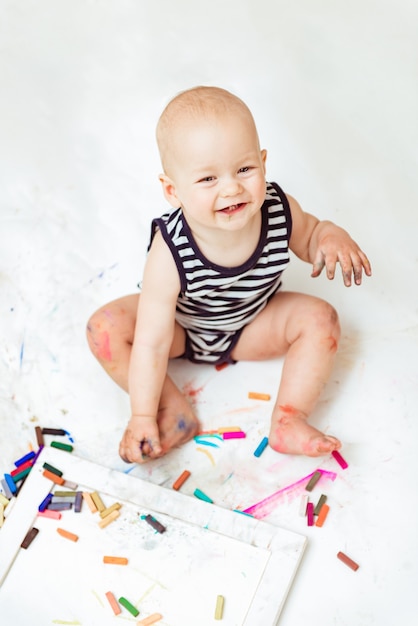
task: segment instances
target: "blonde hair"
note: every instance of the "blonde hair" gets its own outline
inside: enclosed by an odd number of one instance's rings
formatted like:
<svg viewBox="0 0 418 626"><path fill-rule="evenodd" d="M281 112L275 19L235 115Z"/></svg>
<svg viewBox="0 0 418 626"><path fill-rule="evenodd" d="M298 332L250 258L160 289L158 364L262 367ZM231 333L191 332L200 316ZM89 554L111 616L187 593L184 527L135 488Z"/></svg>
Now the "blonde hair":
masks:
<svg viewBox="0 0 418 626"><path fill-rule="evenodd" d="M156 130L156 137L161 160L164 170L166 171L171 141L178 124L185 120L196 119L194 120L216 118L232 113L241 114L249 119L257 132L252 114L247 105L237 96L222 88L210 86L198 86L178 93L167 105L159 118Z"/></svg>

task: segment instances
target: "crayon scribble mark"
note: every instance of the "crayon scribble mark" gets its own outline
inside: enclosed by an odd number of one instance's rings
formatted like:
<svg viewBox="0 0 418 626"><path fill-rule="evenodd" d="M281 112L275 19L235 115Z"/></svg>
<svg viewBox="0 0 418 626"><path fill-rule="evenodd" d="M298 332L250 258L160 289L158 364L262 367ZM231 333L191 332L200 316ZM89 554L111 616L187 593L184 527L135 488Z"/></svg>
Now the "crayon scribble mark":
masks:
<svg viewBox="0 0 418 626"><path fill-rule="evenodd" d="M215 465L215 461L213 457L209 451L205 449L201 448L196 448L196 450L201 452L205 454L209 459L211 462L214 467Z"/></svg>
<svg viewBox="0 0 418 626"><path fill-rule="evenodd" d="M262 519L271 513L275 509L282 499L284 497L295 496L305 489L306 484L315 472L313 472L297 481L281 489L259 502L245 509L244 512L252 515L258 519ZM335 480L337 473L319 469L317 471L321 472L322 478L327 478L331 480Z"/></svg>

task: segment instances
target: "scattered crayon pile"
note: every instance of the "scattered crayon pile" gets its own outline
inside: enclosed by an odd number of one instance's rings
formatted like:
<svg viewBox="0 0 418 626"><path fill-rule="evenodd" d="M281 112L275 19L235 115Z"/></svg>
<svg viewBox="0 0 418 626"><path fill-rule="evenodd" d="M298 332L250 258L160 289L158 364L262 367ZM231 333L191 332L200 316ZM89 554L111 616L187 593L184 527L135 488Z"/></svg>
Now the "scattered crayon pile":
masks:
<svg viewBox="0 0 418 626"><path fill-rule="evenodd" d="M93 514L98 513L98 526L103 529L119 517L121 505L118 501L109 506L105 505L99 493L79 490L77 485L65 479L62 471L44 462L43 467L43 476L52 482L53 486L48 494L38 507L38 516L57 520L61 520L63 512L71 510L75 513L80 513L85 503ZM0 529L10 512L21 488L45 445L45 436L64 437L71 439L68 432L62 429L36 427L35 431L38 447L36 452L32 450L14 463L14 467L9 473L5 473L1 483L3 493L0 492ZM327 503L327 495L322 493L315 503L310 501L309 496L322 476L321 470L317 470L309 478L300 502L299 514L306 518L308 526L323 527L331 508ZM245 439L246 435L237 425L209 431L203 431L195 437L196 443L218 446L202 439L202 437L225 440L236 439ZM139 616L139 611L129 600L122 596L117 599L111 590L104 594L114 615L119 615L122 611L122 607L135 617ZM167 529L150 514L140 515L140 519L145 520L156 532L163 534ZM28 549L40 531L33 526L28 532L21 544L21 548ZM157 612L137 622L138 626L150 626L162 619L162 615ZM102 562L117 565L129 565L126 557L105 555ZM172 488L178 491L191 475L190 471L186 470L172 483ZM219 620L223 618L224 597L219 595L216 600L214 619ZM336 556L355 572L360 566L340 550ZM77 543L79 536L64 528L57 527L57 532L64 538ZM66 452L73 452L73 445L54 439L49 444ZM264 437L253 453L255 457L260 457L268 444L268 438ZM212 499L197 487L193 493L196 498L212 504ZM342 469L346 469L348 464L337 450L331 454ZM269 400L271 396L250 392L248 397L256 399ZM251 514L236 509L236 513Z"/></svg>
<svg viewBox="0 0 418 626"><path fill-rule="evenodd" d="M36 426L35 432L38 448L36 452L33 450L14 462L14 468L9 472L4 474L4 478L0 480L3 493L0 493L0 527L2 526L6 518L10 513L12 509L19 492L37 459L45 445L45 436L64 437L68 440L73 441L67 430L56 428L43 428ZM54 440L49 443L53 447L69 452L73 452L73 446L60 440Z"/></svg>

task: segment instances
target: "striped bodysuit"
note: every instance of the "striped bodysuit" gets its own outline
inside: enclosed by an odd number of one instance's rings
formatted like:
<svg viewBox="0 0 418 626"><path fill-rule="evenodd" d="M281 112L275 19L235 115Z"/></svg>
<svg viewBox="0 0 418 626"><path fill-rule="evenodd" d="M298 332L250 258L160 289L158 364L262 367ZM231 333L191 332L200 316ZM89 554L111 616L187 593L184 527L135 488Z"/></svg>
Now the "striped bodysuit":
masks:
<svg viewBox="0 0 418 626"><path fill-rule="evenodd" d="M259 241L255 251L245 263L237 267L224 267L212 263L201 254L180 208L171 210L152 222L151 242L158 228L173 255L178 270L181 284L176 310L176 321L186 330L186 348L184 357L192 361L216 364L227 362L234 362L230 355L244 327L254 319L266 305L268 301L281 287L281 274L290 261L288 247L292 224L290 209L286 196L277 183L267 183L265 200L262 206L262 223Z"/></svg>

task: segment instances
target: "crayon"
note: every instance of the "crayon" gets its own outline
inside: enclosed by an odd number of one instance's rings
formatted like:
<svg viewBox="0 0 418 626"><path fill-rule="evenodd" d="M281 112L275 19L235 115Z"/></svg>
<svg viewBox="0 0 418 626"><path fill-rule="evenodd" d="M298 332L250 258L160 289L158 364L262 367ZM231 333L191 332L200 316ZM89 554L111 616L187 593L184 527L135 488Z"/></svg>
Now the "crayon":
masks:
<svg viewBox="0 0 418 626"><path fill-rule="evenodd" d="M305 488L307 492L308 491L312 491L312 490L321 477L322 476L321 472L317 470L317 471L314 472Z"/></svg>
<svg viewBox="0 0 418 626"><path fill-rule="evenodd" d="M57 484L62 486L64 483L64 479L61 477L48 470L44 470L43 472L43 476L48 479Z"/></svg>
<svg viewBox="0 0 418 626"><path fill-rule="evenodd" d="M337 450L335 450L331 453L334 458L339 464L342 468L342 469L346 469L348 467L348 463L345 460Z"/></svg>
<svg viewBox="0 0 418 626"><path fill-rule="evenodd" d="M124 597L123 596L119 598L119 602L125 608L135 617L139 616L139 611Z"/></svg>
<svg viewBox="0 0 418 626"><path fill-rule="evenodd" d="M314 522L314 507L313 503L308 502L307 507L307 525L309 526L313 526Z"/></svg>
<svg viewBox="0 0 418 626"><path fill-rule="evenodd" d="M100 496L97 492L92 492L90 495L96 507L99 512L104 511L106 507L105 506Z"/></svg>
<svg viewBox="0 0 418 626"><path fill-rule="evenodd" d="M176 480L171 487L175 490L179 490L180 488L186 481L190 476L191 475L190 471L186 470L185 469L182 473Z"/></svg>
<svg viewBox="0 0 418 626"><path fill-rule="evenodd" d="M326 504L324 503L321 508L315 524L316 526L321 527L322 527L325 521L329 511L330 507Z"/></svg>
<svg viewBox="0 0 418 626"><path fill-rule="evenodd" d="M22 548L27 549L37 535L39 531L37 528L33 527L28 532L22 542L21 545Z"/></svg>
<svg viewBox="0 0 418 626"><path fill-rule="evenodd" d="M314 511L314 515L319 515L322 507L325 502L326 502L327 498L327 496L323 494L322 493L315 507Z"/></svg>
<svg viewBox="0 0 418 626"><path fill-rule="evenodd" d="M307 494L302 494L300 502L299 515L303 517L306 516L307 512L308 496Z"/></svg>
<svg viewBox="0 0 418 626"><path fill-rule="evenodd" d="M79 513L81 512L83 499L83 495L81 491L77 491L76 493L76 497L74 505L74 511L75 513Z"/></svg>
<svg viewBox="0 0 418 626"><path fill-rule="evenodd" d="M52 502L48 505L47 510L57 511L61 511L70 510L73 506L71 502Z"/></svg>
<svg viewBox="0 0 418 626"><path fill-rule="evenodd" d="M74 491L78 489L78 485L76 483L66 480L65 480L62 486L66 488Z"/></svg>
<svg viewBox="0 0 418 626"><path fill-rule="evenodd" d="M14 474L12 477L13 481L16 483L23 479L24 478L28 475L32 468L32 467L31 463L30 466L23 470L18 473Z"/></svg>
<svg viewBox="0 0 418 626"><path fill-rule="evenodd" d="M43 517L52 519L59 520L61 519L62 515L59 511L47 509L46 509L42 511L38 511L37 516L39 517Z"/></svg>
<svg viewBox="0 0 418 626"><path fill-rule="evenodd" d="M41 427L37 426L35 428L35 433L37 441L38 447L43 447L44 445L44 440Z"/></svg>
<svg viewBox="0 0 418 626"><path fill-rule="evenodd" d="M75 502L76 497L75 495L65 496L60 496L53 494L52 503L56 504L59 503L64 503L69 504L67 503L74 504Z"/></svg>
<svg viewBox="0 0 418 626"><path fill-rule="evenodd" d="M268 437L264 437L254 452L254 456L259 457L261 456L268 444Z"/></svg>
<svg viewBox="0 0 418 626"><path fill-rule="evenodd" d="M18 467L25 464L27 462L31 460L35 457L35 453L36 452L32 451L30 452L14 462L14 464L17 468Z"/></svg>
<svg viewBox="0 0 418 626"><path fill-rule="evenodd" d="M113 512L108 515L104 518L98 523L99 527L103 529L116 519L119 517L120 513L118 510L114 510Z"/></svg>
<svg viewBox="0 0 418 626"><path fill-rule="evenodd" d="M119 510L121 508L121 504L118 502L113 503L111 506L106 508L101 511L100 512L100 517L103 518L104 518L110 514L115 510Z"/></svg>
<svg viewBox="0 0 418 626"><path fill-rule="evenodd" d="M137 621L137 626L150 626L163 618L162 614L157 613L155 613L143 619L138 622Z"/></svg>
<svg viewBox="0 0 418 626"><path fill-rule="evenodd" d="M53 495L52 493L48 493L46 497L44 499L40 504L38 508L38 511L41 512L45 511L52 499Z"/></svg>
<svg viewBox="0 0 418 626"><path fill-rule="evenodd" d="M146 515L144 519L150 525L158 532L162 534L166 531L166 527L164 526L154 518L150 515Z"/></svg>
<svg viewBox="0 0 418 626"><path fill-rule="evenodd" d="M32 467L33 463L33 461L29 460L27 462L23 463L15 468L15 469L10 471L10 476L14 477L27 469Z"/></svg>
<svg viewBox="0 0 418 626"><path fill-rule="evenodd" d="M17 500L17 498L15 497L11 497L10 501L9 499L9 503L7 506L4 510L4 516L6 519L11 512Z"/></svg>
<svg viewBox="0 0 418 626"><path fill-rule="evenodd" d="M53 447L64 451L71 452L73 451L73 447L72 445L59 442L55 441L52 441L50 445Z"/></svg>
<svg viewBox="0 0 418 626"><path fill-rule="evenodd" d="M250 399L254 399L266 401L269 401L271 398L270 394L254 392L249 392L248 394L248 398Z"/></svg>
<svg viewBox="0 0 418 626"><path fill-rule="evenodd" d="M6 497L1 492L0 495L0 503L2 504L6 507L8 505L9 501L10 500Z"/></svg>
<svg viewBox="0 0 418 626"><path fill-rule="evenodd" d="M47 434L48 435L52 435L63 436L67 434L65 430L57 428L42 428L42 433L43 435Z"/></svg>
<svg viewBox="0 0 418 626"><path fill-rule="evenodd" d="M11 490L5 476L5 478L0 481L1 483L5 498L9 500L13 497L13 494ZM12 482L15 488L15 486L13 480Z"/></svg>
<svg viewBox="0 0 418 626"><path fill-rule="evenodd" d="M46 462L43 464L43 468L61 477L63 476L63 472Z"/></svg>
<svg viewBox="0 0 418 626"><path fill-rule="evenodd" d="M344 553L340 551L341 552L338 552L337 556L340 560L354 571L356 571L359 567L359 565Z"/></svg>
<svg viewBox="0 0 418 626"><path fill-rule="evenodd" d="M246 436L245 432L241 431L234 431L232 432L223 432L222 436L224 440L230 439L245 438Z"/></svg>
<svg viewBox="0 0 418 626"><path fill-rule="evenodd" d="M224 598L222 595L218 595L217 598L215 610L215 614L214 616L215 620L221 620L223 615L224 602Z"/></svg>
<svg viewBox="0 0 418 626"><path fill-rule="evenodd" d="M105 595L112 609L114 614L117 615L121 613L121 610L119 605L115 597L112 592L108 591Z"/></svg>
<svg viewBox="0 0 418 626"><path fill-rule="evenodd" d="M10 474L5 473L4 475L4 479L6 483L11 494L16 494L17 490L17 488L13 479Z"/></svg>
<svg viewBox="0 0 418 626"><path fill-rule="evenodd" d="M200 490L201 489L196 488L193 495L201 500L205 501L209 503L213 503L213 500L210 498Z"/></svg>
<svg viewBox="0 0 418 626"><path fill-rule="evenodd" d="M103 559L103 563L109 564L126 565L128 564L128 558L124 557L110 556L104 556Z"/></svg>
<svg viewBox="0 0 418 626"><path fill-rule="evenodd" d="M93 513L97 512L97 508L92 498L90 493L86 492L83 492L83 499L87 504L91 512Z"/></svg>
<svg viewBox="0 0 418 626"><path fill-rule="evenodd" d="M72 541L77 542L79 538L78 535L77 535L66 530L61 528L56 528L57 532L63 537Z"/></svg>

